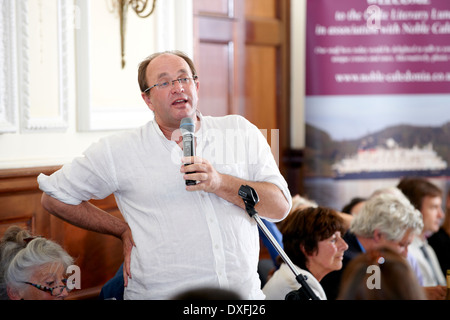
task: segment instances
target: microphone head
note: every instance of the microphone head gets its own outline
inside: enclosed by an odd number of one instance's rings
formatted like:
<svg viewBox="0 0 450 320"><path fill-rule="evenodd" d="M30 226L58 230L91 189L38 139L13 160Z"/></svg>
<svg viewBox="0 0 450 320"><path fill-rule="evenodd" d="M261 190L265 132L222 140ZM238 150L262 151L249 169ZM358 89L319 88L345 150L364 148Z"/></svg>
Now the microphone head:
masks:
<svg viewBox="0 0 450 320"><path fill-rule="evenodd" d="M187 133L194 133L195 131L195 125L193 119L189 117L186 117L182 119L180 123L180 128L182 135L186 134Z"/></svg>

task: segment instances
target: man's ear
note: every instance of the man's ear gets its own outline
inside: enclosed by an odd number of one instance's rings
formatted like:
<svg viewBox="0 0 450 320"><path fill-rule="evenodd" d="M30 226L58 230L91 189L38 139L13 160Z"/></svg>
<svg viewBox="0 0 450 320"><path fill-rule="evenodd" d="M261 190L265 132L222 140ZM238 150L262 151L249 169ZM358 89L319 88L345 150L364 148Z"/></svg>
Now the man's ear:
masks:
<svg viewBox="0 0 450 320"><path fill-rule="evenodd" d="M196 87L197 91L199 90L199 86L200 84L198 79L194 82L196 83Z"/></svg>
<svg viewBox="0 0 450 320"><path fill-rule="evenodd" d="M151 101L150 96L146 93L141 93L141 97L142 97L145 103L146 103L150 110L154 111L154 108Z"/></svg>
<svg viewBox="0 0 450 320"><path fill-rule="evenodd" d="M303 245L301 245L300 243L299 248L306 258L307 257L309 256L306 251Z"/></svg>

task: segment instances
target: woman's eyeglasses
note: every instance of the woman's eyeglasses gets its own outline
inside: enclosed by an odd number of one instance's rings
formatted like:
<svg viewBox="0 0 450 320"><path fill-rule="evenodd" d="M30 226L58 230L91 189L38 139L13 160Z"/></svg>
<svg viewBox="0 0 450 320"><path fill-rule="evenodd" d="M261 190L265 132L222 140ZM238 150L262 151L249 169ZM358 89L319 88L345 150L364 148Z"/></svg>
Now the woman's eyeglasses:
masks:
<svg viewBox="0 0 450 320"><path fill-rule="evenodd" d="M36 288L40 290L45 292L49 292L52 296L58 296L62 293L65 288L67 292L68 292L72 291L67 287L67 279L62 279L61 282L65 284L63 285L56 286L54 287L50 287L32 283L30 282L23 282L23 283L31 285Z"/></svg>

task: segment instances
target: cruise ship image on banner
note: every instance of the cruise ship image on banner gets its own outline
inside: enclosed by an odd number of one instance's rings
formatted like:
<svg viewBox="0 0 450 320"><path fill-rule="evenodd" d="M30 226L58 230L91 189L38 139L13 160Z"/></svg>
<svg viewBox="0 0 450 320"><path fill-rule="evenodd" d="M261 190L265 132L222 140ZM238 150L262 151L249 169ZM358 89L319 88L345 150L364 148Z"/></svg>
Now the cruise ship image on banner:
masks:
<svg viewBox="0 0 450 320"><path fill-rule="evenodd" d="M366 179L389 178L394 178L406 176L418 176L431 177L448 176L450 173L447 162L440 157L434 149L431 142L421 148L416 146L409 148L400 147L394 139L388 138L384 144L369 148L360 147L356 154L344 158L332 165L335 175L335 179Z"/></svg>

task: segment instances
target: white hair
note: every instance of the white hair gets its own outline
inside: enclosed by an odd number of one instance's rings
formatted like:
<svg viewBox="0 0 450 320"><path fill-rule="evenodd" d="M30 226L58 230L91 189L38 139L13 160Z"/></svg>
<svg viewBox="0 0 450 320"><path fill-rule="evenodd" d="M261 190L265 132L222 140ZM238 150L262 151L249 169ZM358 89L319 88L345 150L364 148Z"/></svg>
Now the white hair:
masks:
<svg viewBox="0 0 450 320"><path fill-rule="evenodd" d="M397 241L403 238L406 231L411 230L417 234L421 233L423 226L423 221L421 213L408 201L394 193L388 192L382 192L368 199L356 217L351 221L350 231L357 235L368 238L372 238L375 230L378 230L386 236L390 241Z"/></svg>
<svg viewBox="0 0 450 320"><path fill-rule="evenodd" d="M291 212L299 208L306 208L310 207L317 208L318 206L318 204L316 202L305 197L299 196L301 195L296 194L292 199L292 205Z"/></svg>

